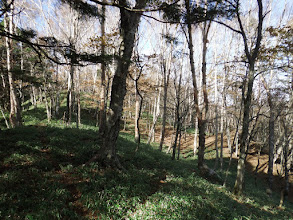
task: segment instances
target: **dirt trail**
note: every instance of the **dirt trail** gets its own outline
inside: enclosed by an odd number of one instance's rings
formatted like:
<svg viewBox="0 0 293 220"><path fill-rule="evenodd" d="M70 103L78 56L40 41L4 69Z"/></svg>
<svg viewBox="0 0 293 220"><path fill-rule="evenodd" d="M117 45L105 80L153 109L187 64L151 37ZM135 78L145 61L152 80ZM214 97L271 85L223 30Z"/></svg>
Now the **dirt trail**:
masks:
<svg viewBox="0 0 293 220"><path fill-rule="evenodd" d="M252 145L247 156L246 164L246 168L248 172L254 173L256 178L255 181L259 178L266 180L268 177L268 161L269 157L268 154L263 153L259 154L257 149ZM194 134L183 134L181 141L181 154L185 157L190 156L193 152ZM274 182L275 182L274 186L276 191L280 191L284 186L284 176L280 175L282 168L280 164L274 164ZM215 136L210 136L206 138L206 147L207 151L215 150ZM171 146L173 139L173 130L169 128L166 132L166 135L164 143L167 146ZM223 145L223 158L230 158L230 153L228 147L227 138L228 137L224 136ZM291 185L289 196L289 200L293 202L293 176L291 172L289 176L289 181ZM158 128L158 132L156 129L155 141L159 143L160 137L160 133ZM218 146L220 151L221 142L221 138L219 134L218 139ZM231 157L237 161L238 157L234 152ZM234 135L235 133L231 132L231 143L232 145ZM258 165L257 172L255 172L257 167Z"/></svg>

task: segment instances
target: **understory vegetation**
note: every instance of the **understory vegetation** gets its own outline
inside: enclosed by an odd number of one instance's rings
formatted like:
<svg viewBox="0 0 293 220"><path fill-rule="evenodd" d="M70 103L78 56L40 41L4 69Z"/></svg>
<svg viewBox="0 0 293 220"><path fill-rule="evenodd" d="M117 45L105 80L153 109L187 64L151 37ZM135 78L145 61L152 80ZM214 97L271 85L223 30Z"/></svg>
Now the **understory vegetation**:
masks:
<svg viewBox="0 0 293 220"><path fill-rule="evenodd" d="M83 165L99 150L100 142L97 135L98 129L92 124L90 119L84 120L79 129L74 128L74 125L68 126L57 120L47 124L45 109L40 108L36 109L31 108L23 112L24 126L6 130L4 121L1 117L0 147L0 219L146 219L293 219L293 204L286 200L282 209L278 207L280 197L278 192L273 192L272 198L266 194L264 180L260 179L254 180L253 173L246 172L245 195L237 197L231 193L236 175L237 161L232 161L232 166L229 173L226 187L223 187L221 181L201 173L197 168L197 158L192 156L178 160L171 160L171 156L164 151L159 153L158 144L147 145L145 139L137 151L133 135L122 132L117 142L118 156L124 169L120 172L116 169L99 167L97 163ZM206 162L209 167L213 166L215 158L214 151L206 150ZM229 158L224 158L224 172L228 166ZM223 178L225 173L218 170L218 174Z"/></svg>

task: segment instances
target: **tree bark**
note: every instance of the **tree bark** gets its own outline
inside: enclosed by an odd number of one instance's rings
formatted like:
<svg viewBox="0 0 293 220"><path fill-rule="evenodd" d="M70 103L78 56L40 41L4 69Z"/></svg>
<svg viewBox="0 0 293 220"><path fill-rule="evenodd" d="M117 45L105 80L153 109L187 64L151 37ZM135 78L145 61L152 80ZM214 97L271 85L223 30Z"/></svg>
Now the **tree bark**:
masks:
<svg viewBox="0 0 293 220"><path fill-rule="evenodd" d="M189 58L192 76L193 90L193 98L196 116L198 121L199 135L199 148L201 152L198 152L198 167L199 167L203 166L203 159L204 153L202 152L202 148L201 148L204 143L204 139L202 139L202 135L204 136L203 128L205 128L202 126L201 113L199 107L198 89L197 85L195 72L194 57L193 42L192 31L192 27L190 19L190 8L189 1L185 0L185 5L187 12L187 23L188 33L187 37L189 52Z"/></svg>
<svg viewBox="0 0 293 220"><path fill-rule="evenodd" d="M77 79L78 78L77 82L77 86L76 91L77 89L76 100L77 98L76 103L77 101L76 105L77 103L76 116L76 126L78 129L81 123L81 112L80 97L80 68L78 71Z"/></svg>
<svg viewBox="0 0 293 220"><path fill-rule="evenodd" d="M162 123L161 134L159 149L161 151L162 151L165 135L166 120L167 114L167 102L168 88L170 73L170 69L167 74L167 69L165 60L164 59L162 63L163 73L163 84L164 88L163 103Z"/></svg>
<svg viewBox="0 0 293 220"><path fill-rule="evenodd" d="M238 161L237 171L236 182L235 180L234 190L234 194L237 195L241 195L243 191L244 180L245 168L246 154L248 146L248 138L250 119L250 110L252 94L252 91L254 79L254 66L251 66L249 70L248 76L247 93L245 98L243 97L244 108L243 111L243 118L242 123L243 121L242 132L240 138L240 153ZM245 95L243 91L243 96Z"/></svg>
<svg viewBox="0 0 293 220"><path fill-rule="evenodd" d="M103 62L101 65L101 88L100 101L99 120L99 133L101 134L104 132L105 126L106 110L105 112L106 106L106 96L105 98L106 92L106 85L105 78L106 70L106 66ZM105 28L106 14L106 10L105 5L102 5L102 9L101 26L102 41L101 48L101 54L102 56L105 55L105 46L106 42L105 35ZM105 0L102 1L105 3Z"/></svg>
<svg viewBox="0 0 293 220"><path fill-rule="evenodd" d="M5 37L6 52L8 79L9 84L10 100L10 112L9 119L12 128L22 125L21 110L19 99L18 99L14 81L15 81L12 71L12 39ZM10 7L4 16L4 25L5 31L11 34L13 34L13 3L14 2L11 1L7 2Z"/></svg>
<svg viewBox="0 0 293 220"><path fill-rule="evenodd" d="M103 133L100 133L100 137L102 141L102 144L98 154L93 157L89 162L92 162L97 159L102 165L115 167L121 169L122 167L117 156L116 151L116 144L119 133L121 116L122 116L123 106L123 102L126 92L126 78L129 72L129 67L131 62L131 58L134 46L135 41L135 37L140 21L141 13L136 13L128 11L121 7L120 10L120 15L121 21L120 26L121 30L122 42L121 55L118 61L117 66L113 80L112 84L111 95L111 99L110 103L109 110L106 115L105 128ZM144 8L146 4L146 0L138 0L136 3L136 8ZM126 0L121 0L118 2L122 5L127 6Z"/></svg>
<svg viewBox="0 0 293 220"><path fill-rule="evenodd" d="M262 78L263 83L267 93L267 99L270 111L269 124L269 136L268 140L269 148L269 154L268 173L268 186L271 191L272 191L273 183L273 166L274 162L275 138L275 131L274 133L275 127L275 119L274 102L273 102L271 93L267 84L264 78Z"/></svg>
<svg viewBox="0 0 293 220"><path fill-rule="evenodd" d="M198 148L198 120L196 116L195 119L195 123L194 127L195 127L194 137L193 150L194 156L196 156Z"/></svg>
<svg viewBox="0 0 293 220"><path fill-rule="evenodd" d="M74 78L75 68L72 62L73 62L71 59L70 71L68 75L68 79L67 96L67 105L66 120L67 124L70 124L72 119L72 115L74 104Z"/></svg>
<svg viewBox="0 0 293 220"><path fill-rule="evenodd" d="M252 95L253 85L255 77L255 70L254 68L257 57L258 56L262 38L262 29L264 16L263 15L263 9L262 0L257 0L258 6L258 22L256 42L254 44L254 48L249 51L248 40L240 17L239 10L237 12L237 17L240 28L240 32L243 39L245 52L248 63L248 73L246 78L243 83L242 92L242 100L244 105L243 108L243 121L242 132L240 138L240 154L238 162L236 179L234 187L234 195L241 195L243 191L245 168L246 154L248 145L249 147L249 142L248 138L250 121L250 111ZM238 0L237 2L237 8L239 9L240 5Z"/></svg>
<svg viewBox="0 0 293 220"><path fill-rule="evenodd" d="M208 110L209 106L208 97L206 78L206 70L207 72L206 63L207 47L208 39L208 35L211 23L211 21L205 21L203 25L202 32L203 47L202 50L202 89L204 101L204 108L200 115L200 117L198 121L199 131L199 141L198 162L198 167L203 167L204 162L205 144L205 136L207 121Z"/></svg>
<svg viewBox="0 0 293 220"><path fill-rule="evenodd" d="M136 150L138 150L140 143L140 128L139 123L141 115L142 106L143 98L141 94L140 93L138 86L138 81L141 75L142 70L142 66L139 73L139 75L134 79L135 89L135 101L136 99L135 105L136 109L135 107L135 142L137 143L137 147Z"/></svg>
<svg viewBox="0 0 293 220"><path fill-rule="evenodd" d="M7 128L9 129L10 127L5 115L1 106L0 104L0 109L3 119L4 117L5 123Z"/></svg>
<svg viewBox="0 0 293 220"><path fill-rule="evenodd" d="M174 81L174 85L176 94L175 113L175 123L176 129L175 138L173 146L172 160L176 159L175 158L177 144L178 138L181 132L182 123L181 118L180 112L181 104L181 86L182 76L182 72L181 70L179 77L178 85L175 79ZM176 76L176 71L175 73L175 78ZM177 84L178 86L175 85ZM179 149L177 150L179 151ZM179 154L179 152L177 153ZM178 156L179 159L179 155Z"/></svg>
<svg viewBox="0 0 293 220"><path fill-rule="evenodd" d="M160 106L161 90L161 84L158 76L159 91L158 93L158 97L159 98L155 99L154 103L153 120L153 122L150 130L148 135L148 139L147 144L149 144L153 141L155 141L155 128L160 112Z"/></svg>

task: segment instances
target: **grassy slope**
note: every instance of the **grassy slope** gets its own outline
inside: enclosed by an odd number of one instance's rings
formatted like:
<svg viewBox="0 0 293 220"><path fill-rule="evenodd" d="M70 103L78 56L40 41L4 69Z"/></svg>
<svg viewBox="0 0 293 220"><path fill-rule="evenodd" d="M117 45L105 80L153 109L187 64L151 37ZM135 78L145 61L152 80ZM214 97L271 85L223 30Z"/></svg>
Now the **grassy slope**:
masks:
<svg viewBox="0 0 293 220"><path fill-rule="evenodd" d="M285 210L277 210L278 196L274 195L272 199L268 198L261 182L255 185L253 177L247 174L246 191L245 197L235 198L230 192L235 176L236 162L233 163L232 171L229 176L228 187L224 189L218 184L209 179L202 177L196 168L196 162L193 158L176 161L170 161L170 155L158 152L155 148L142 143L138 152L134 153L136 146L131 135L121 134L118 143L118 151L121 161L127 172L118 172L110 169L104 170L93 164L87 167L82 166L98 148L97 129L91 125L84 125L78 130L74 128L64 128L64 125L54 122L49 126L45 125L46 121L43 109L25 113L25 126L21 128L0 131L0 219L133 219L293 219L293 205L285 202ZM207 162L211 167L214 162L211 156L207 155Z"/></svg>

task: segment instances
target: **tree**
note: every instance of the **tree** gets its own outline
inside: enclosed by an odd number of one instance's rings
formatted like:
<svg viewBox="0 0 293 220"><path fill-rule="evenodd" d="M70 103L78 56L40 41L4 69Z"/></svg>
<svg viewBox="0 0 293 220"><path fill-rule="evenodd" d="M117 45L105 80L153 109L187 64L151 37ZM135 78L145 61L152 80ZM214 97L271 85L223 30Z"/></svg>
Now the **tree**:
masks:
<svg viewBox="0 0 293 220"><path fill-rule="evenodd" d="M189 51L189 56L191 72L192 76L193 90L193 98L196 116L198 120L199 133L204 135L203 127L200 125L202 125L202 121L200 121L201 117L201 113L199 107L199 103L198 88L196 80L195 68L194 61L194 54L193 43L192 30L191 11L190 4L189 0L185 0L186 15L186 19L188 32L187 38ZM204 152L200 152L202 153L199 156L198 163L198 167L204 166L203 165L203 160ZM199 146L203 146L204 149L204 141L201 137L199 140Z"/></svg>
<svg viewBox="0 0 293 220"><path fill-rule="evenodd" d="M266 40L266 44L262 46L260 53L260 63L264 70L265 71L269 72L270 81L272 81L274 75L283 75L283 72L289 76L288 82L290 80L290 69L292 69L292 50L289 49L293 47L292 41L293 31L289 24L282 26L276 28L272 27L267 28L267 33L269 34ZM275 122L279 116L281 110L280 108L276 108L278 104L274 98L274 91L289 91L289 101L288 106L290 110L290 102L292 102L292 93L290 96L290 91L293 92L293 79L291 74L291 85L287 86L287 88L272 88L272 82L267 83L265 77L262 76L263 85L266 91L268 104L270 113L269 118L269 132L268 143L269 153L268 176L268 186L270 190L272 190L273 184L273 166L275 159L275 148L276 144L275 131ZM288 119L286 124L282 123L285 122L283 118L280 119L284 128L293 123L287 115ZM290 112L282 113L290 115ZM281 134L280 136L285 136L285 134ZM276 139L280 140L280 137ZM288 155L285 152L284 155Z"/></svg>
<svg viewBox="0 0 293 220"><path fill-rule="evenodd" d="M13 67L12 46L13 42L11 38L7 37L5 38L6 42L6 48L7 54L6 52L7 58L6 56L7 64L7 70L9 86L10 98L10 113L9 118L11 125L11 127L16 127L21 125L22 123L20 102L16 91L13 73ZM13 1L7 1L5 6L7 7L7 10L4 15L4 29L7 33L12 34L13 34L14 30L13 25L13 16L14 12L13 7Z"/></svg>
<svg viewBox="0 0 293 220"><path fill-rule="evenodd" d="M209 109L208 100L208 94L206 82L206 74L207 70L206 63L207 46L208 40L208 34L210 29L211 23L216 17L229 17L233 16L234 10L229 7L229 2L223 1L200 1L196 4L192 4L189 0L185 0L185 9L184 20L187 27L187 32L186 37L188 42L189 54L190 66L192 78L193 86L193 98L198 127L199 133L199 139L198 162L198 167L203 167L204 163L205 139L206 125L207 121L208 107ZM202 66L201 70L202 78L202 90L204 101L204 109L200 111L199 102L199 92L197 83L196 78L194 60L193 38L192 35L192 24L197 24L199 23L203 23L202 28L202 39L203 43L202 54Z"/></svg>
<svg viewBox="0 0 293 220"><path fill-rule="evenodd" d="M263 12L263 5L262 0L257 0L258 10L258 21L256 35L256 40L253 45L253 48L249 49L249 43L246 32L243 25L240 14L240 0L236 0L236 5L237 13L236 13L239 26L240 30L236 31L242 36L245 50L245 55L248 63L248 67L247 74L243 81L242 88L243 115L242 124L242 132L240 138L240 153L238 161L236 181L234 187L234 194L241 195L243 191L244 180L245 166L246 155L249 144L249 135L250 115L250 111L252 96L253 86L256 72L255 67L256 60L258 56L260 48L262 36L262 29L264 17Z"/></svg>
<svg viewBox="0 0 293 220"><path fill-rule="evenodd" d="M100 103L99 122L99 131L101 135L104 131L105 122L106 116L106 82L105 78L106 70L106 66L103 62L101 65L101 90L100 99L101 99ZM105 54L105 48L106 40L105 35L106 15L106 10L105 5L102 5L101 27L101 33L102 37L101 41L101 55L104 56ZM103 0L103 4L104 3L107 1Z"/></svg>
<svg viewBox="0 0 293 220"><path fill-rule="evenodd" d="M126 9L123 7L128 7L126 0L120 0L119 3L122 7L120 9L120 26L122 41L121 50L121 54L117 62L117 66L113 80L111 92L111 99L109 109L106 115L105 128L103 132L104 133L100 133L102 141L102 145L97 155L96 155L89 161L93 161L97 159L103 164L121 168L121 166L116 153L116 142L119 134L120 124L120 120L122 113L123 102L126 92L126 78L128 74L130 63L135 41L135 37L140 20L141 14L140 12L138 13L133 12ZM137 0L135 3L135 8L142 9L146 6L146 0Z"/></svg>
<svg viewBox="0 0 293 220"><path fill-rule="evenodd" d="M167 106L168 88L170 76L171 71L170 70L170 65L168 65L169 67L169 69L167 69L167 64L166 59L162 59L161 64L162 71L163 75L163 93L164 91L163 98L163 103L162 122L161 135L159 149L161 152L162 150L165 137L166 124L167 112ZM171 58L169 60L171 63Z"/></svg>

